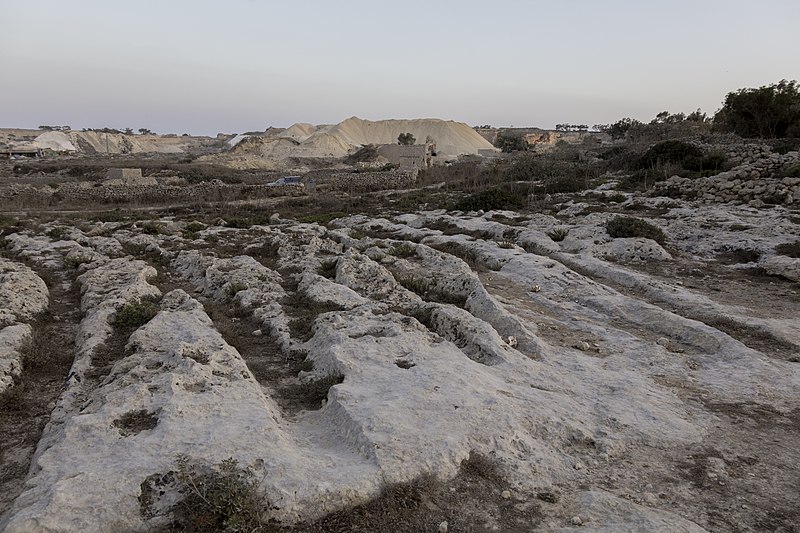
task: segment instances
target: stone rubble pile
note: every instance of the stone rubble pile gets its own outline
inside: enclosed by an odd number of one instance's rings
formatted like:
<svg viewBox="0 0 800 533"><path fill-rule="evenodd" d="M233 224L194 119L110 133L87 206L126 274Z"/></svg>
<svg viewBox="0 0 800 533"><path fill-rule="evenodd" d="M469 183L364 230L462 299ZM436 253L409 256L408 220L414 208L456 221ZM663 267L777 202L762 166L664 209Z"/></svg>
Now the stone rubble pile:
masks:
<svg viewBox="0 0 800 533"><path fill-rule="evenodd" d="M354 191L369 191L409 187L416 183L417 171L405 171L393 170L391 171L338 173L333 175L331 181L333 187L341 190Z"/></svg>
<svg viewBox="0 0 800 533"><path fill-rule="evenodd" d="M728 171L722 172L714 176L694 179L674 176L657 185L656 194L674 197L681 197L698 200L706 204L719 203L747 204L753 207L763 207L768 204L791 205L800 202L800 177L779 177L782 171L800 165L800 153L794 151L783 155L775 153L767 155L760 151L755 154L757 159L746 162Z"/></svg>

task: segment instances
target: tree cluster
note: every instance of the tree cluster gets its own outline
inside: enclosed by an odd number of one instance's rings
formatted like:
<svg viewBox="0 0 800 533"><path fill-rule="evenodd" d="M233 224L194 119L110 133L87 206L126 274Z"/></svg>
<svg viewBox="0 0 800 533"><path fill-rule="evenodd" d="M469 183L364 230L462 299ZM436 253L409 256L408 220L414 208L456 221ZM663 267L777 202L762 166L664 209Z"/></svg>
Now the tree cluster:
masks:
<svg viewBox="0 0 800 533"><path fill-rule="evenodd" d="M614 140L627 139L632 141L647 140L660 140L691 135L697 132L710 129L711 120L699 109L687 115L683 113L672 113L668 111L663 111L657 114L648 124L632 118L626 117L612 124L597 124L593 126L595 130L609 134Z"/></svg>
<svg viewBox="0 0 800 533"><path fill-rule="evenodd" d="M410 133L401 133L398 137L398 144L403 145L414 145L416 141L415 137Z"/></svg>
<svg viewBox="0 0 800 533"><path fill-rule="evenodd" d="M723 106L714 116L714 126L717 131L731 132L744 137L778 138L783 137L800 137L800 88L797 81L783 80L774 84L757 88L744 88L727 94Z"/></svg>
<svg viewBox="0 0 800 533"><path fill-rule="evenodd" d="M571 132L585 132L589 129L588 125L580 124L569 124L566 123L562 124L557 124L555 127L556 131Z"/></svg>
<svg viewBox="0 0 800 533"><path fill-rule="evenodd" d="M92 131L102 133L121 134L130 135L134 135L134 130L128 127L121 130L120 129L104 127L105 128L83 128L82 131ZM155 133L152 130L145 128L139 128L138 131L140 135L151 135ZM63 127L69 129L69 126Z"/></svg>
<svg viewBox="0 0 800 533"><path fill-rule="evenodd" d="M507 134L500 133L495 140L495 146L505 153L508 153L516 151L526 151L529 145L525 138L521 135Z"/></svg>
<svg viewBox="0 0 800 533"><path fill-rule="evenodd" d="M67 125L63 126L58 126L42 125L37 128L44 131L71 131L71 127Z"/></svg>

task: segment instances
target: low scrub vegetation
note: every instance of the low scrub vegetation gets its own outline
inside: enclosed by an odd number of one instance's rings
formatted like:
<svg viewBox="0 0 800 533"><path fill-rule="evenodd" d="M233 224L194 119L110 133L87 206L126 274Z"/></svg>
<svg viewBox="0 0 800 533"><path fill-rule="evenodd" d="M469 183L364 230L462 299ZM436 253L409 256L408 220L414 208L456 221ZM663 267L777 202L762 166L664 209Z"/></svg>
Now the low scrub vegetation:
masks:
<svg viewBox="0 0 800 533"><path fill-rule="evenodd" d="M317 272L320 275L326 278L331 280L335 279L336 275L337 267L338 263L338 259L333 259L326 261L322 262Z"/></svg>
<svg viewBox="0 0 800 533"><path fill-rule="evenodd" d="M178 465L176 477L179 484L179 491L185 496L172 509L175 522L170 530L178 531L207 532L249 532L262 530L265 501L258 488L258 482L250 471L240 467L235 459L230 458L209 469L189 462L188 458L182 456L178 461Z"/></svg>
<svg viewBox="0 0 800 533"><path fill-rule="evenodd" d="M142 229L143 233L151 235L158 235L162 233L162 226L155 222L149 221L140 225L141 229Z"/></svg>
<svg viewBox="0 0 800 533"><path fill-rule="evenodd" d="M113 324L116 328L126 330L133 330L137 329L151 320L158 313L159 309L156 303L148 299L139 299L128 303L118 310L114 319Z"/></svg>
<svg viewBox="0 0 800 533"><path fill-rule="evenodd" d="M77 269L81 265L92 261L91 257L87 255L67 255L63 260L65 267L72 269Z"/></svg>
<svg viewBox="0 0 800 533"><path fill-rule="evenodd" d="M248 289L247 285L241 282L237 281L233 281L228 283L226 287L226 293L229 298L233 298L240 292L244 290Z"/></svg>
<svg viewBox="0 0 800 533"><path fill-rule="evenodd" d="M726 160L722 154L716 153L707 154L700 148L692 144L678 140L668 140L656 144L650 148L643 154L638 163L640 169L654 168L659 165L671 164L676 165L683 169L697 172L710 171L718 172L722 170Z"/></svg>
<svg viewBox="0 0 800 533"><path fill-rule="evenodd" d="M391 248L389 251L390 254L400 258L405 258L412 257L416 255L416 251L415 247L407 243L402 243Z"/></svg>
<svg viewBox="0 0 800 533"><path fill-rule="evenodd" d="M512 210L522 208L526 202L526 198L519 194L512 193L497 189L486 189L486 190L467 196L456 202L453 207L455 210L466 211Z"/></svg>
<svg viewBox="0 0 800 533"><path fill-rule="evenodd" d="M568 236L569 232L569 228L556 228L546 233L552 240L556 242L560 242L564 240Z"/></svg>
<svg viewBox="0 0 800 533"><path fill-rule="evenodd" d="M58 226L47 230L46 235L52 239L57 240L63 240L63 238L69 234L69 229L62 226Z"/></svg>
<svg viewBox="0 0 800 533"><path fill-rule="evenodd" d="M606 230L612 238L626 238L639 237L652 239L660 244L665 243L665 236L662 230L656 226L642 219L634 217L616 217L607 222L606 226Z"/></svg>

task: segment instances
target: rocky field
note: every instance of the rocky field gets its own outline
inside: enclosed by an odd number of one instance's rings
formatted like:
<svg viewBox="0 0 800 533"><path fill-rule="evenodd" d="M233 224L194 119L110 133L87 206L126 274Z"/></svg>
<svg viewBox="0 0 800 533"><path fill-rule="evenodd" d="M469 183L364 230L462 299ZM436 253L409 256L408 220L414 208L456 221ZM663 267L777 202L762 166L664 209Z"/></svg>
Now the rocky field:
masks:
<svg viewBox="0 0 800 533"><path fill-rule="evenodd" d="M323 225L303 224L274 215L267 224L238 228L171 217L111 222L65 219L6 226L0 256L0 528L6 532L65 531L513 531L798 531L800 496L800 214L787 208L694 204L667 198L628 198L613 209L600 192L585 202L566 202L552 215L500 211L461 213L434 211L377 218L358 214Z"/></svg>

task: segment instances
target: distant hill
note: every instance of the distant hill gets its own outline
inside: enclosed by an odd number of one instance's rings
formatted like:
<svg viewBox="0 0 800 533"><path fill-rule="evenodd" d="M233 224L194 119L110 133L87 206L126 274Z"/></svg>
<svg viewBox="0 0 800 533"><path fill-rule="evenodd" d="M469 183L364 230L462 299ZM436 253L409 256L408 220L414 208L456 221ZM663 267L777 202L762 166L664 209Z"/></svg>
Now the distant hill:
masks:
<svg viewBox="0 0 800 533"><path fill-rule="evenodd" d="M397 119L373 121L352 117L337 124L316 126L304 123L295 124L284 130L274 131L261 135L237 138L235 145L229 153L212 156L220 162L241 168L268 168L281 166L282 162L290 158L341 158L368 144L395 144L399 135L403 133L411 133L419 144L429 139L436 144L436 151L440 158L449 158L464 154L477 154L481 150L492 150L493 146L466 123L439 119Z"/></svg>

